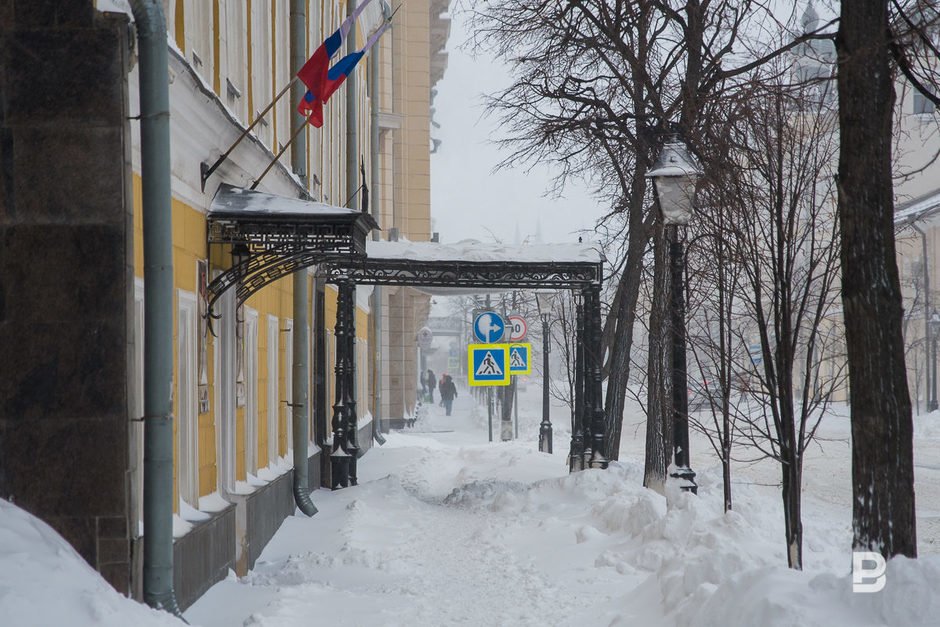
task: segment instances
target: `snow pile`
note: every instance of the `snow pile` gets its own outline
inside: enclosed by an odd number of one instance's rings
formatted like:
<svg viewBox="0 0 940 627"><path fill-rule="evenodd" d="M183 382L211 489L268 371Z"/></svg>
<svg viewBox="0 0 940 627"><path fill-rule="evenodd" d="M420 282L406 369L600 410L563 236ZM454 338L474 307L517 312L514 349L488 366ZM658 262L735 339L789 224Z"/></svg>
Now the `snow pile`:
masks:
<svg viewBox="0 0 940 627"><path fill-rule="evenodd" d="M940 611L940 556L929 555L917 560L894 559L888 564L886 589L873 595L852 593L850 509L807 494L804 499L804 572L787 569L779 492L736 475L733 512L723 512L720 467L698 464L699 496L683 493L670 483L665 497L642 487L643 464L628 454L605 471L567 472L563 441L556 430L556 456L535 451L540 410L520 404L520 441L487 443L487 429L474 412L472 400L461 395L453 417L444 417L438 408L430 405L426 428L389 434L386 445L372 449L359 465L359 487L333 492L320 490L312 495L320 511L314 518L288 517L250 574L218 583L185 614L191 622L209 627L237 624L288 626L309 624L311 615L329 625L640 625L650 627L918 626L936 624ZM839 420L831 435L839 437L824 449L839 454L847 421Z"/></svg>
<svg viewBox="0 0 940 627"><path fill-rule="evenodd" d="M2 624L11 626L48 625L110 627L154 627L184 624L167 613L153 610L119 594L102 579L59 534L42 521L5 500L0 499L0 615Z"/></svg>

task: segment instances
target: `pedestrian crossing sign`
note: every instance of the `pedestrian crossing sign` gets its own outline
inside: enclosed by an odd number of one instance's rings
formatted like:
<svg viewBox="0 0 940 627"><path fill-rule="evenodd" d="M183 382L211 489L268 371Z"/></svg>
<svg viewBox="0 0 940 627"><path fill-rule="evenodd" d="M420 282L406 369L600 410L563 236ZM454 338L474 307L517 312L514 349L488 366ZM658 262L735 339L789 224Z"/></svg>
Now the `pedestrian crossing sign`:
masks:
<svg viewBox="0 0 940 627"><path fill-rule="evenodd" d="M509 351L509 344L470 344L468 348L468 363L469 385L474 386L505 386L510 384Z"/></svg>
<svg viewBox="0 0 940 627"><path fill-rule="evenodd" d="M511 375L531 375L531 344L527 343L509 344L509 369Z"/></svg>

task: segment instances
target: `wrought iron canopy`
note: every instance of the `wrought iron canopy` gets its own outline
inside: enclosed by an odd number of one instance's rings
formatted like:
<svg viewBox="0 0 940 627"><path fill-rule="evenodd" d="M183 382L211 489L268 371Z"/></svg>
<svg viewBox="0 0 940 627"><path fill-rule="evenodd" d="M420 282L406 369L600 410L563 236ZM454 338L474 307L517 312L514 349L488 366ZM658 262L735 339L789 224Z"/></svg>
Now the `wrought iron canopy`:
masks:
<svg viewBox="0 0 940 627"><path fill-rule="evenodd" d="M537 289L542 288L573 289L602 284L602 266L600 262L577 261L557 262L532 260L509 262L486 261L393 259L365 257L355 258L330 258L318 267L320 273L329 283L348 276L355 284L368 285L399 285L419 288L424 287L474 288L483 290L499 288L512 289Z"/></svg>
<svg viewBox="0 0 940 627"><path fill-rule="evenodd" d="M539 288L574 289L601 284L603 256L599 250L588 244L517 245L489 244L471 240L448 244L433 243L402 241L368 241L366 257L330 256L319 268L319 274L331 283L344 276L359 284L409 286L435 293L450 294L465 291L497 291L503 289L534 289Z"/></svg>
<svg viewBox="0 0 940 627"><path fill-rule="evenodd" d="M241 250L239 261L212 281L208 287L209 308L230 287L237 285L237 302L241 303L263 287L292 272L315 264L326 255L357 258L365 255L367 235L377 224L369 214L346 208L239 188L223 183L211 202L207 217L208 245L230 245Z"/></svg>

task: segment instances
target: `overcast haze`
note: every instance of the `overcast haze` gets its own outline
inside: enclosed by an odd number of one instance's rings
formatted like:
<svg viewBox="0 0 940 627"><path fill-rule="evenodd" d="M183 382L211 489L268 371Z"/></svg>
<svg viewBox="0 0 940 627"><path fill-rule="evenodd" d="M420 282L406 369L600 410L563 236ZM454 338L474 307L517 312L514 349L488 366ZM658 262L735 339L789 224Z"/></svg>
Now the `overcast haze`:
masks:
<svg viewBox="0 0 940 627"><path fill-rule="evenodd" d="M517 228L521 240L535 236L540 221L543 242L576 242L579 229L593 229L596 218L605 213L605 207L590 197L584 186L568 186L562 198L547 195L553 174L546 166L538 166L528 173L523 169L510 169L494 172L495 165L507 154L489 141L499 136L498 123L492 118L483 116L483 93L491 93L509 84L505 66L486 57L473 57L464 47L468 38L467 15L451 5L452 29L447 48L449 59L444 77L437 85L434 120L441 128L432 128L432 137L442 141L439 150L431 156L431 190L433 230L440 232L441 241L452 242L470 238L493 242L494 236L504 242L513 243Z"/></svg>

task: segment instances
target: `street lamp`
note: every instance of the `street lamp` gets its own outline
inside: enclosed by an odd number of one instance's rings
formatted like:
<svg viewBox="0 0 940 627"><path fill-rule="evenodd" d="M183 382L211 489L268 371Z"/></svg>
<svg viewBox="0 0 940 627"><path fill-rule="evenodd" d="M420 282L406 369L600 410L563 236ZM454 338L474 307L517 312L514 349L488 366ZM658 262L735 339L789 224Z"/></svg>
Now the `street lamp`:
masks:
<svg viewBox="0 0 940 627"><path fill-rule="evenodd" d="M695 474L690 468L685 315L683 268L683 244L679 234L679 226L688 224L692 218L696 183L701 173L684 144L673 140L665 145L659 157L646 176L652 179L663 218L665 237L669 244L672 346L672 375L673 397L674 456L676 470L671 476L684 480L681 489L697 494L697 486L694 480Z"/></svg>
<svg viewBox="0 0 940 627"><path fill-rule="evenodd" d="M552 427L550 419L549 384L550 384L549 373L550 336L549 323L553 307L554 292L538 291L535 296L542 323L543 377L543 396L542 419L539 432L539 451L551 454L553 447L553 440Z"/></svg>
<svg viewBox="0 0 940 627"><path fill-rule="evenodd" d="M929 396L927 411L933 411L938 409L937 386L937 339L940 334L940 314L934 309L929 320L929 326L932 356L932 373L928 382Z"/></svg>

